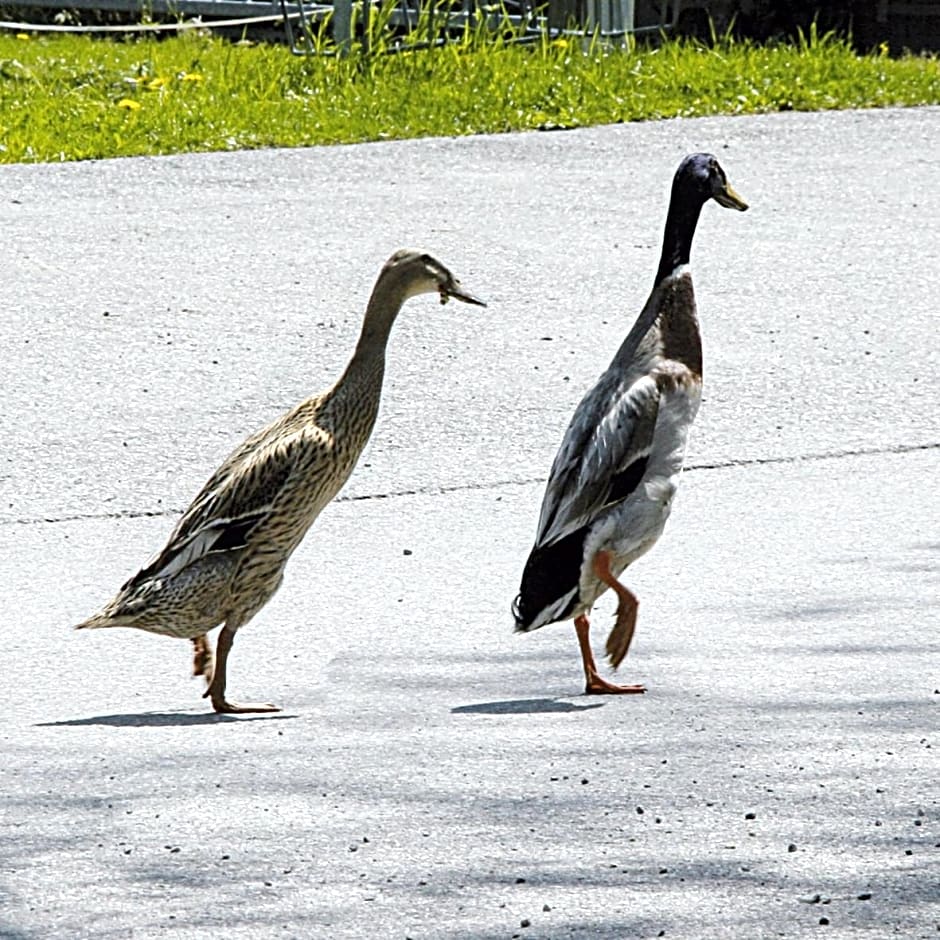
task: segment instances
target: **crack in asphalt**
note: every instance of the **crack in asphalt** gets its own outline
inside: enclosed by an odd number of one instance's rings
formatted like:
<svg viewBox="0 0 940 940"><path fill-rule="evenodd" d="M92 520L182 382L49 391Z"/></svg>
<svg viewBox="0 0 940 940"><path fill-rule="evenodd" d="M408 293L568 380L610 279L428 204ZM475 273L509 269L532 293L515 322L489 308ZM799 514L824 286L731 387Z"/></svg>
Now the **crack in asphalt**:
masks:
<svg viewBox="0 0 940 940"><path fill-rule="evenodd" d="M884 455L900 455L940 449L940 442L923 444L897 445L892 447L833 451L803 455L795 455L695 463L686 464L683 473L693 473L699 471L734 469L755 466L794 464ZM509 486L524 486L546 482L546 476L511 480L500 480L483 483L470 483L396 490L383 493L337 496L332 502L347 502L368 501L412 496L435 495L457 492L491 490ZM28 517L12 519L0 519L0 526L54 524L88 520L155 518L181 516L184 509L163 509L159 510L128 510L112 512L77 514L54 517Z"/></svg>

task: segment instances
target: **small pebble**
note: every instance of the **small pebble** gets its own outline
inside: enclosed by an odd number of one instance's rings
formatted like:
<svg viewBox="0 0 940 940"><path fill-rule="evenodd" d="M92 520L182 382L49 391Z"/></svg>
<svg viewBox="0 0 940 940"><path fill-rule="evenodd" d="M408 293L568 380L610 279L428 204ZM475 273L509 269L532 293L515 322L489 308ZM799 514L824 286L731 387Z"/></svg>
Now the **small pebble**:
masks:
<svg viewBox="0 0 940 940"><path fill-rule="evenodd" d="M550 912L551 910L551 906L546 903L547 904L543 904L542 912Z"/></svg>
<svg viewBox="0 0 940 940"><path fill-rule="evenodd" d="M857 899L865 901L870 900L872 896L870 892L864 892L857 895Z"/></svg>
<svg viewBox="0 0 940 940"><path fill-rule="evenodd" d="M830 920L826 917L821 917L819 920L819 924L822 925L828 925Z"/></svg>
<svg viewBox="0 0 940 940"><path fill-rule="evenodd" d="M526 928L530 926L530 920L528 919L524 919L520 921L520 926L524 928Z"/></svg>
<svg viewBox="0 0 940 940"><path fill-rule="evenodd" d="M752 820L756 819L756 813L752 812L749 812L745 814L744 818L747 820Z"/></svg>
<svg viewBox="0 0 940 940"><path fill-rule="evenodd" d="M790 843L787 848L788 853L793 853L797 851L797 847L796 844Z"/></svg>
<svg viewBox="0 0 940 940"><path fill-rule="evenodd" d="M637 806L636 809L637 814L642 815L644 812L644 808L643 810L642 806Z"/></svg>
<svg viewBox="0 0 940 940"><path fill-rule="evenodd" d="M526 883L526 879L522 877L518 877L514 880L516 884L522 884Z"/></svg>
<svg viewBox="0 0 940 940"><path fill-rule="evenodd" d="M407 556L411 556L413 553L413 551L409 549L404 549L403 551L403 555Z"/></svg>

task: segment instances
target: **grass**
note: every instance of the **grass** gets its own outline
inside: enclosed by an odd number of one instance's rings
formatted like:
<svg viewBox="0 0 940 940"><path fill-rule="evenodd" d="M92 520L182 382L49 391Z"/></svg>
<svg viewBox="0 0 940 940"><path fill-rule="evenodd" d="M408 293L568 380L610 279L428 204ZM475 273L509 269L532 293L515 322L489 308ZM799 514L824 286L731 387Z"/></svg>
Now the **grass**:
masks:
<svg viewBox="0 0 940 940"><path fill-rule="evenodd" d="M191 33L170 39L117 41L77 36L35 37L0 33L0 162L28 162L330 143L532 129L550 125L573 126L684 116L931 104L940 103L940 61L936 57L857 55L846 41L812 32L795 44L762 46L726 38L708 47L692 41L670 41L657 48L611 48L564 39L523 46L470 33L442 47L391 55L351 55L347 57L294 57L284 46L241 45Z"/></svg>

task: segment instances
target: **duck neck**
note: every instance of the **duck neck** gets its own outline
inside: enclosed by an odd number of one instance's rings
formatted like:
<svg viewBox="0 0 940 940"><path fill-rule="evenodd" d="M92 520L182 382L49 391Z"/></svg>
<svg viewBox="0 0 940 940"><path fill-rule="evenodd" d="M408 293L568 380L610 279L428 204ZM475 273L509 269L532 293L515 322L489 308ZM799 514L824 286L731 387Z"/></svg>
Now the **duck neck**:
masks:
<svg viewBox="0 0 940 940"><path fill-rule="evenodd" d="M380 279L376 284L368 302L359 339L355 351L354 358L384 358L385 352L392 327L406 299L404 285L393 282L388 284L385 279Z"/></svg>
<svg viewBox="0 0 940 940"><path fill-rule="evenodd" d="M392 326L406 298L404 287L386 283L381 278L376 284L368 303L359 338L353 355L343 373L326 397L333 403L345 400L351 395L358 396L366 389L373 389L368 394L374 396L377 403L384 377L385 353Z"/></svg>
<svg viewBox="0 0 940 940"><path fill-rule="evenodd" d="M692 242L703 204L699 197L686 198L674 188L672 194L666 220L661 259L656 277L656 284L660 283L678 267L689 263Z"/></svg>

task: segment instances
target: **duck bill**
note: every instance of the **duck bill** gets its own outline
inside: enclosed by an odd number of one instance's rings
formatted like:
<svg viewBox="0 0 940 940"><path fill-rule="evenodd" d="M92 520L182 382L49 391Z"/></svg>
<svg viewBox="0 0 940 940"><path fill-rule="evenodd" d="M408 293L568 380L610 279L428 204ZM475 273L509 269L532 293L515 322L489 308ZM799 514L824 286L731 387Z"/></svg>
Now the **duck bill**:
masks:
<svg viewBox="0 0 940 940"><path fill-rule="evenodd" d="M484 307L487 306L486 302L459 286L455 285L441 292L441 299L443 303L449 298L453 298L459 301L473 305Z"/></svg>
<svg viewBox="0 0 940 940"><path fill-rule="evenodd" d="M714 196L715 200L722 206L726 208L732 208L740 211L744 211L748 209L748 205L744 199L733 189L730 184L726 183L723 190Z"/></svg>

